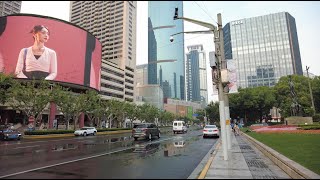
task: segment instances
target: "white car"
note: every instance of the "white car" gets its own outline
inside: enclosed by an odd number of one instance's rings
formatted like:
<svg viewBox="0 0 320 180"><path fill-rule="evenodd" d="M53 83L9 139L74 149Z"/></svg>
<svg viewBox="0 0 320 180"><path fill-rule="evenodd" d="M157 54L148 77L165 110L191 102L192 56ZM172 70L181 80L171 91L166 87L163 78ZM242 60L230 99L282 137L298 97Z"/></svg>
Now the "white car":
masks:
<svg viewBox="0 0 320 180"><path fill-rule="evenodd" d="M215 126L217 125L206 125L203 130L203 138L210 136L212 136L219 137L220 133L219 134L219 129Z"/></svg>
<svg viewBox="0 0 320 180"><path fill-rule="evenodd" d="M94 135L98 132L97 131L95 127L83 127L79 130L76 130L74 133L75 136L81 136Z"/></svg>

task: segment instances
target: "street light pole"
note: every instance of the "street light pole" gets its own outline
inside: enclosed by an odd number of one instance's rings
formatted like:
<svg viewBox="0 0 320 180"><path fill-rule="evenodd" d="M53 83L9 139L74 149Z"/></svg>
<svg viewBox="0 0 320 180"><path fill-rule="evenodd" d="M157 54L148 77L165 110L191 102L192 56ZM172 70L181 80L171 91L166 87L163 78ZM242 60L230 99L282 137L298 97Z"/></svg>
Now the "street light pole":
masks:
<svg viewBox="0 0 320 180"><path fill-rule="evenodd" d="M185 33L212 33L213 31L214 36L214 40L216 57L218 58L218 62L216 62L217 69L217 79L215 80L218 85L219 97L219 106L220 122L221 130L222 146L224 158L224 160L228 160L227 145L226 123L225 104L224 105L225 98L229 98L224 94L223 88L221 74L222 63L224 62L225 64L224 51L223 37L222 24L222 20L220 12L217 16L218 18L218 27L215 26L211 24L204 22L183 17L178 17L178 8L175 8L175 14L173 19L175 20L180 19L188 21L195 24L209 28L211 30L204 31L200 31L182 32L171 35L170 39L171 43L173 40L173 36L178 34ZM214 65L210 68L214 69L215 65Z"/></svg>
<svg viewBox="0 0 320 180"><path fill-rule="evenodd" d="M225 63L224 48L223 36L222 21L221 14L220 12L217 16L218 22L218 30L214 33L218 34L214 36L215 40L215 49L217 54L218 60L218 69L219 83L218 87L219 97L220 120L222 143L223 150L224 156L224 160L228 160L227 149L227 142L226 123L226 115L225 108L226 104L225 103L225 99L228 98L224 93L222 82L222 78L221 69L224 68L222 63Z"/></svg>
<svg viewBox="0 0 320 180"><path fill-rule="evenodd" d="M312 91L311 86L309 75L309 72L308 71L310 67L306 66L306 68L308 79L309 89L311 100L313 111L313 115L315 115L315 109L313 95Z"/></svg>

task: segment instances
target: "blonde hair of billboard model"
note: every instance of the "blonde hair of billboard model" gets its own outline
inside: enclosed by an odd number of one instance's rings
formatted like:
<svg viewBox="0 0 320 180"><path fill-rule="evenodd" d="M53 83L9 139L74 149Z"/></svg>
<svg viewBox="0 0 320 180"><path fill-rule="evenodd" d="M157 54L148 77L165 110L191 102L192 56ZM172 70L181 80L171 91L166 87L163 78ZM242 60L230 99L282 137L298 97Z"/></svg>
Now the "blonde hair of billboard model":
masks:
<svg viewBox="0 0 320 180"><path fill-rule="evenodd" d="M50 80L54 80L57 75L57 57L56 52L52 49L45 47L45 43L49 40L49 29L42 25L37 25L31 30L34 40L34 44L28 48L24 48L20 51L16 68L15 73L17 78L42 79Z"/></svg>

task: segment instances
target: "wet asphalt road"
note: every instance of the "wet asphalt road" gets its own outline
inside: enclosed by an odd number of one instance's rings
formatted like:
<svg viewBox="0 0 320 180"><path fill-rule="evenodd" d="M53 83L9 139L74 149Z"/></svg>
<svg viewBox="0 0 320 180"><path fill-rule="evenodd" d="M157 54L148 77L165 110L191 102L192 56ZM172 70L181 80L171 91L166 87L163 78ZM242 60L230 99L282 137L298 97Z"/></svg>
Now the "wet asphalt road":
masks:
<svg viewBox="0 0 320 180"><path fill-rule="evenodd" d="M144 179L151 178L177 178L186 179L190 175L210 149L218 139L214 138L202 139L202 130L190 130L185 134L162 134L161 138L155 138L151 141L145 140L134 141L130 133L114 135L97 136L77 137L62 139L36 140L26 140L0 143L0 178L37 179L67 179L116 178Z"/></svg>

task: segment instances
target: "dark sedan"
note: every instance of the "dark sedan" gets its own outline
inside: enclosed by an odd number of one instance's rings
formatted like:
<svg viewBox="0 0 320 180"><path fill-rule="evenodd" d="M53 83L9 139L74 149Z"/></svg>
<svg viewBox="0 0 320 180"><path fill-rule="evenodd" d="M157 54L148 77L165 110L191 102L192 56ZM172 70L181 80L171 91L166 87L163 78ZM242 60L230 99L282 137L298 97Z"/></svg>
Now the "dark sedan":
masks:
<svg viewBox="0 0 320 180"><path fill-rule="evenodd" d="M20 140L22 137L21 133L18 131L10 129L4 129L0 130L0 139L5 140L15 139Z"/></svg>

